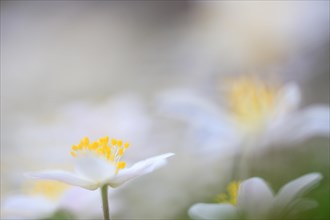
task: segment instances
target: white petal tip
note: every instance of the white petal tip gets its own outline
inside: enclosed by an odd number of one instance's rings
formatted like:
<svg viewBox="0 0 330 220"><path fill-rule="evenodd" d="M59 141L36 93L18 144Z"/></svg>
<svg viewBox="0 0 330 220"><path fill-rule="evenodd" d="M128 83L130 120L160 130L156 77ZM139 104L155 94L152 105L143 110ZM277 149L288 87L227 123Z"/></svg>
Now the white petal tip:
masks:
<svg viewBox="0 0 330 220"><path fill-rule="evenodd" d="M323 178L322 174L317 172L313 172L315 173L310 173L305 175L306 177L308 176L311 181L316 182L318 182L322 180Z"/></svg>
<svg viewBox="0 0 330 220"><path fill-rule="evenodd" d="M173 152L169 153L163 154L164 158L167 158L175 155L175 153L171 153Z"/></svg>

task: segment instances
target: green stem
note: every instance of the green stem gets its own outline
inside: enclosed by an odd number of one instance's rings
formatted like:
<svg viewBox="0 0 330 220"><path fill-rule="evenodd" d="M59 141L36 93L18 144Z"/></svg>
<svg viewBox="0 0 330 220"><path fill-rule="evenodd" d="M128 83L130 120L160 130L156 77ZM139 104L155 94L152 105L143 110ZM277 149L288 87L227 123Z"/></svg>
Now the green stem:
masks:
<svg viewBox="0 0 330 220"><path fill-rule="evenodd" d="M109 204L108 201L108 187L109 186L105 185L101 188L102 203L104 218L104 220L110 220Z"/></svg>
<svg viewBox="0 0 330 220"><path fill-rule="evenodd" d="M232 173L231 177L232 177L230 181L236 180L240 180L244 177L241 176L242 161L243 155L242 157L242 152L238 152L237 155L234 156L233 161L232 169Z"/></svg>
<svg viewBox="0 0 330 220"><path fill-rule="evenodd" d="M252 148L254 147L255 143L251 138L247 138L244 142L245 142L245 145L241 153L241 157L239 165L239 174L242 179L246 179L246 178L250 177L251 173L251 165L252 167L251 161L252 163L251 158L253 155L251 154L253 149Z"/></svg>
<svg viewBox="0 0 330 220"><path fill-rule="evenodd" d="M245 143L244 145L238 154L234 157L233 161L232 176L231 174L232 180L243 180L249 177L250 171L249 163L248 162L250 154L250 149L252 146L251 140L247 139L243 142Z"/></svg>

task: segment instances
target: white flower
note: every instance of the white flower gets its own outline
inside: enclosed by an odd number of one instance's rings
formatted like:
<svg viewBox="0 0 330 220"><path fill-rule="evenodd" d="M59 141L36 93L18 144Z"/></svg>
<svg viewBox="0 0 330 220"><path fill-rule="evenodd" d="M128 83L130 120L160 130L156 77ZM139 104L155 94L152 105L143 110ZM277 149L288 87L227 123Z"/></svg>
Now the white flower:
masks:
<svg viewBox="0 0 330 220"><path fill-rule="evenodd" d="M219 196L222 203L214 204L199 203L192 206L188 212L190 217L194 219L235 219L239 218L250 219L260 219L264 220L269 219L279 219L287 217L292 217L303 211L316 207L317 203L316 201L302 198L309 190L319 183L322 177L319 173L310 173L291 181L282 187L276 195L263 179L256 177L245 180L241 184L233 183L228 186L228 195L222 194Z"/></svg>
<svg viewBox="0 0 330 220"><path fill-rule="evenodd" d="M255 77L241 77L231 81L227 84L223 84L225 88L224 102L221 107L198 95L186 90L172 91L165 93L161 98L161 111L188 122L190 126L189 130L193 140L197 146L201 146L205 149L223 148L227 150L234 150L235 153L237 147L248 144L254 146L268 146L275 143L280 144L289 144L293 142L301 141L312 136L322 136L329 137L329 107L324 105L316 105L302 109L298 109L301 99L300 92L298 86L293 83L289 83L281 87L268 84L264 81Z"/></svg>
<svg viewBox="0 0 330 220"><path fill-rule="evenodd" d="M43 219L52 216L57 211L61 209L67 210L79 219L88 219L97 217L102 211L101 207L98 204L99 192L95 191L89 191L84 189L73 187L69 187L68 185L58 182L52 181L40 180L23 187L23 193L12 195L3 200L1 207L1 217L5 219Z"/></svg>
<svg viewBox="0 0 330 220"><path fill-rule="evenodd" d="M120 161L125 151L129 146L129 143L124 143L120 140L112 139L110 145L108 137L101 138L97 141L90 143L88 138L86 136L79 144L72 146L71 156L75 157L75 172L71 172L60 170L51 170L27 174L32 177L44 179L55 180L76 186L91 190L97 189L107 185L114 188L119 186L128 181L145 174L149 173L158 168L166 164L167 162L166 158L175 155L172 153L168 153L146 159L135 164L128 168L126 168L126 162Z"/></svg>
<svg viewBox="0 0 330 220"><path fill-rule="evenodd" d="M139 95L128 93L121 93L110 97L101 102L77 100L56 108L44 114L38 114L34 115L22 113L13 117L10 123L4 124L6 131L3 150L4 156L1 161L2 163L1 170L2 180L2 197L8 192L13 191L18 184L22 184L23 178L21 178L22 173L40 169L40 163L44 169L52 169L61 163L61 169L69 169L72 164L72 157L68 154L62 154L67 150L67 146L77 141L87 133L92 140L110 133L114 136L129 139L136 146L131 154L125 155L129 161L137 161L150 155L155 155L159 154L159 148L151 148L145 149L146 139L151 146L154 142L150 137L151 122L150 117L146 112L145 103ZM23 160L17 160L17 155L29 155L29 157ZM47 157L44 155L53 155Z"/></svg>

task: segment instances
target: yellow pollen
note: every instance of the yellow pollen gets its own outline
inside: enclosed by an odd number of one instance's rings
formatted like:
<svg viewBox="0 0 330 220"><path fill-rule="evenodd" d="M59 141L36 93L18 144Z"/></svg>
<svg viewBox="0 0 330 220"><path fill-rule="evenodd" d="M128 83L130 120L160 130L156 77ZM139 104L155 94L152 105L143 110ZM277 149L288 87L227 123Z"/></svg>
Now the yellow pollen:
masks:
<svg viewBox="0 0 330 220"><path fill-rule="evenodd" d="M104 146L104 151L108 154L110 154L111 151L109 146Z"/></svg>
<svg viewBox="0 0 330 220"><path fill-rule="evenodd" d="M126 162L122 161L118 162L116 169L116 175L118 173L120 169L124 169L126 166Z"/></svg>
<svg viewBox="0 0 330 220"><path fill-rule="evenodd" d="M39 180L41 181L36 181L32 183L30 183L24 187L26 192L31 195L41 195L53 200L59 199L60 196L64 194L63 193L69 186L63 183L58 182L54 181L47 181Z"/></svg>
<svg viewBox="0 0 330 220"><path fill-rule="evenodd" d="M98 142L93 142L95 143L90 144L89 148L90 150L94 150L98 148L99 144Z"/></svg>
<svg viewBox="0 0 330 220"><path fill-rule="evenodd" d="M75 152L71 151L70 154L74 157L76 157L77 156Z"/></svg>
<svg viewBox="0 0 330 220"><path fill-rule="evenodd" d="M245 77L232 82L228 94L229 106L234 115L234 116L242 127L249 130L255 130L259 128L269 116L273 113L274 109L275 102L278 94L277 89L266 84L260 80L253 78L249 78Z"/></svg>
<svg viewBox="0 0 330 220"><path fill-rule="evenodd" d="M122 161L120 161L117 166L119 169L122 169L126 167L126 162Z"/></svg>
<svg viewBox="0 0 330 220"><path fill-rule="evenodd" d="M89 139L90 138L86 137L80 142L84 145L88 145L89 143Z"/></svg>
<svg viewBox="0 0 330 220"><path fill-rule="evenodd" d="M129 147L129 143L127 142L124 144L124 148L127 149Z"/></svg>
<svg viewBox="0 0 330 220"><path fill-rule="evenodd" d="M100 138L98 141L90 142L88 138L88 137L83 138L78 145L74 145L70 148L73 150L69 153L74 157L77 157L86 155L89 153L91 153L99 157L102 157L112 164L116 167L116 172L117 174L120 169L125 169L126 164L123 160L122 162L121 159L129 145L127 141L122 148L123 142L124 141L115 139L111 139L111 145L109 145L109 138L108 136Z"/></svg>
<svg viewBox="0 0 330 220"><path fill-rule="evenodd" d="M124 151L121 147L118 151L118 155L121 156L123 155Z"/></svg>
<svg viewBox="0 0 330 220"><path fill-rule="evenodd" d="M85 145L83 143L79 143L77 147L79 150L83 149Z"/></svg>
<svg viewBox="0 0 330 220"><path fill-rule="evenodd" d="M227 187L227 193L222 193L216 196L216 202L221 203L229 203L233 205L235 205L237 204L237 200L238 192L240 186L240 182L238 181L233 181L229 183Z"/></svg>
<svg viewBox="0 0 330 220"><path fill-rule="evenodd" d="M107 144L109 140L109 137L107 136L99 139L101 146L103 144Z"/></svg>

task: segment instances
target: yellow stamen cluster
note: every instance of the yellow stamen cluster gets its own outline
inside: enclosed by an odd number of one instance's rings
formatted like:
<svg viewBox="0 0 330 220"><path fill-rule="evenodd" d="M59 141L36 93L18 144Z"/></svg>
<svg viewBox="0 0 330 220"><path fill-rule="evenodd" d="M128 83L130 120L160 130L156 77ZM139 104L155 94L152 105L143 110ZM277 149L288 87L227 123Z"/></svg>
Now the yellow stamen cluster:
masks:
<svg viewBox="0 0 330 220"><path fill-rule="evenodd" d="M259 79L253 78L242 78L232 82L228 94L229 106L234 115L243 127L250 129L255 129L259 127L269 115L273 112L276 99L278 94L276 89L267 85Z"/></svg>
<svg viewBox="0 0 330 220"><path fill-rule="evenodd" d="M233 205L236 205L237 203L238 189L239 191L240 182L238 181L233 181L229 183L227 187L227 193L222 193L218 195L217 196L215 200L219 203L229 203Z"/></svg>
<svg viewBox="0 0 330 220"><path fill-rule="evenodd" d="M25 187L25 190L28 194L33 195L41 195L53 200L55 200L59 198L68 187L66 184L54 181L37 181L32 183L31 183Z"/></svg>
<svg viewBox="0 0 330 220"><path fill-rule="evenodd" d="M116 173L118 173L120 169L124 169L126 166L126 162L120 160L124 154L124 153L129 146L129 142L123 143L123 141L122 140L112 139L111 140L109 144L109 138L107 135L106 137L100 138L98 141L92 142L89 141L88 137L83 138L78 145L74 145L72 146L72 150L70 153L73 157L77 157L79 155L84 155L88 152L94 153L94 154L104 158L115 165L116 167Z"/></svg>

